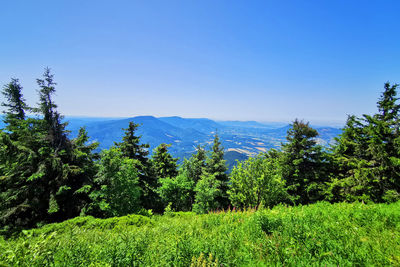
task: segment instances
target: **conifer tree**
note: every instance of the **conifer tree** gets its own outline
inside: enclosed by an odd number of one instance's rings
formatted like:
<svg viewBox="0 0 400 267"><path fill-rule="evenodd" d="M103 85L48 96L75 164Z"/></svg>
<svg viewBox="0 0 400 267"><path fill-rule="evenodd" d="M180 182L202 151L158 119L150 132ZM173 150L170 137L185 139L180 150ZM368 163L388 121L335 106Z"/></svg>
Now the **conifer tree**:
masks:
<svg viewBox="0 0 400 267"><path fill-rule="evenodd" d="M172 178L176 177L178 175L177 166L177 158L173 158L169 152L168 154L168 147L170 147L170 145L166 144L163 143L154 149L153 155L151 161L151 162L154 172L158 179L163 178L169 177Z"/></svg>
<svg viewBox="0 0 400 267"><path fill-rule="evenodd" d="M0 182L0 200L4 200L0 206L1 213L0 224L5 225L11 225L23 227L32 227L38 223L59 221L79 215L83 211L89 200L88 194L92 181L92 175L96 172L93 150L98 145L94 144L86 145L88 138L86 132L81 131L77 139L72 141L68 139L65 124L61 122L62 117L57 111L52 96L55 91L53 76L47 68L42 79L38 79L40 102L38 108L34 109L40 116L36 118L25 118L25 109L17 108L26 106L23 101L22 93L13 94L18 97L5 97L8 101L5 105L8 109L6 117L13 118L13 123L8 122L7 127L18 121L18 127L12 127L1 133L0 160L0 171L3 177ZM21 87L14 82L12 89L20 92ZM12 91L3 90L5 95L11 95Z"/></svg>
<svg viewBox="0 0 400 267"><path fill-rule="evenodd" d="M208 177L213 176L218 182L218 190L219 194L216 198L217 203L218 203L217 207L223 209L228 208L229 204L229 198L227 194L229 178L227 174L227 167L226 162L224 159L224 155L223 148L220 141L217 132L214 137L213 145L212 147L211 154L206 160L206 167L205 172L208 174L204 174Z"/></svg>
<svg viewBox="0 0 400 267"><path fill-rule="evenodd" d="M148 166L148 157L149 151L148 153L149 144L141 144L140 142L141 136L136 136L136 131L139 125L132 122L129 122L128 128L124 129L125 133L124 137L122 138L122 142L114 144L122 150L123 156L127 157L131 159L139 160L143 166Z"/></svg>
<svg viewBox="0 0 400 267"><path fill-rule="evenodd" d="M201 174L205 171L206 167L206 152L203 146L198 145L196 149L196 153L192 155L189 159L185 159L182 165L183 172L185 173L188 178L196 183L200 178Z"/></svg>
<svg viewBox="0 0 400 267"><path fill-rule="evenodd" d="M37 157L37 151L40 147L31 146L33 137L35 131L29 125L25 118L25 113L28 108L23 97L22 88L17 79L12 79L10 83L4 86L2 92L6 101L1 106L6 107L4 123L6 124L5 131L0 131L0 225L14 228L32 226L31 222L40 216L34 209L39 205L34 200L36 181L28 179L32 174L35 161Z"/></svg>
<svg viewBox="0 0 400 267"><path fill-rule="evenodd" d="M322 172L323 168L323 155L321 146L317 145L315 138L318 136L318 132L309 126L309 123L305 123L296 119L291 126L287 134L287 143L282 145L283 152L282 163L282 174L283 178L286 182L288 193L293 197L296 204L300 203L305 204L311 203L316 201L322 199L324 188L323 186L326 178Z"/></svg>
<svg viewBox="0 0 400 267"><path fill-rule="evenodd" d="M194 190L197 183L201 178L202 174L206 171L206 159L207 157L206 152L203 146L198 145L196 149L196 153L194 154L188 159L185 158L180 171L180 175L186 177L186 180L191 181L192 187L189 191L189 195L191 206L192 206L195 200L195 196L196 192Z"/></svg>
<svg viewBox="0 0 400 267"><path fill-rule="evenodd" d="M25 113L28 108L23 97L22 92L22 87L20 84L18 79L11 79L11 82L4 86L2 93L7 101L2 103L2 106L6 108L5 115L6 113L5 122L7 126L11 126L14 119L21 120L25 120Z"/></svg>
<svg viewBox="0 0 400 267"><path fill-rule="evenodd" d="M331 201L338 201L345 200L349 201L360 200L367 201L371 200L376 202L389 201L395 201L400 199L400 189L399 185L400 179L400 141L399 129L400 121L399 114L400 106L397 102L397 84L393 85L385 83L383 93L377 104L378 108L378 113L372 116L364 114L360 119L354 116L349 117L341 135L337 139L337 143L334 147L333 159L337 167L336 178L331 181L329 185L328 196Z"/></svg>
<svg viewBox="0 0 400 267"><path fill-rule="evenodd" d="M57 106L53 100L53 96L55 92L55 88L54 75L50 73L50 69L46 68L42 79L37 79L37 83L40 89L38 90L39 94L39 106L36 110L36 112L43 116L43 127L46 134L46 138L54 149L56 153L60 150L69 149L70 144L67 138L67 132L65 129L67 123L61 123L63 118L57 110Z"/></svg>
<svg viewBox="0 0 400 267"><path fill-rule="evenodd" d="M139 125L132 122L130 122L128 128L124 129L126 134L123 137L122 142L118 143L115 143L116 147L120 148L123 156L133 160L137 160L138 164L137 163L135 167L137 168L139 177L139 185L142 190L141 199L142 204L144 208L149 209L153 209L158 210L160 205L158 200L159 198L156 191L158 186L157 178L153 171L151 164L148 157L149 152L148 151L149 145L140 143L141 136L136 136L136 131Z"/></svg>
<svg viewBox="0 0 400 267"><path fill-rule="evenodd" d="M392 85L385 83L382 95L377 104L378 108L378 113L373 116L364 115L368 124L366 128L367 134L370 138L369 142L368 153L371 158L371 171L375 177L374 186L374 200L380 202L385 199L390 198L394 195L397 195L397 199L400 199L400 142L400 118L399 114L400 106L397 102L397 84Z"/></svg>

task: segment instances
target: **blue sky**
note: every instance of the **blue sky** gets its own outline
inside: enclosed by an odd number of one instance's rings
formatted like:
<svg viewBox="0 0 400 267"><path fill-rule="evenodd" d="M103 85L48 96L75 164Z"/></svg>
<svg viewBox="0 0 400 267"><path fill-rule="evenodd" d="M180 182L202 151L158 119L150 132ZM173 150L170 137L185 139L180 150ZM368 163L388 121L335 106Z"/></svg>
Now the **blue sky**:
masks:
<svg viewBox="0 0 400 267"><path fill-rule="evenodd" d="M140 115L198 117L235 120L288 121L298 118L308 120L314 123L345 121L347 114L373 113L376 109L376 102L386 81L400 82L400 1L172 1L0 1L0 83L5 84L13 77L19 78L24 88L24 94L30 105L37 103L35 79L42 74L44 67L49 66L53 71L58 84L56 98L61 114L70 115L124 117Z"/></svg>

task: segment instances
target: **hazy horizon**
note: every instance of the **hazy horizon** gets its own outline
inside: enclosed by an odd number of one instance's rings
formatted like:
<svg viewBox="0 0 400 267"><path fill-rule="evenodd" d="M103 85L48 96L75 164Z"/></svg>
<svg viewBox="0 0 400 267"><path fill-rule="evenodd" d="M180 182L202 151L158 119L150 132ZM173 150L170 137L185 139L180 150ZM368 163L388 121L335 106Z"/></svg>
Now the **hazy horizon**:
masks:
<svg viewBox="0 0 400 267"><path fill-rule="evenodd" d="M292 120L271 120L267 121L251 120L226 120L210 118L202 117L188 117L176 115L166 116L156 116L149 114L145 114L143 115L136 115L119 117L103 116L99 117L99 116L74 115L63 115L67 118L97 119L114 120L123 119L127 119L142 116L149 116L157 118L168 117L179 117L185 119L209 119L214 121L218 123L219 122L257 122L263 124L286 124L284 125L290 124L296 119L302 120L308 122L312 125L317 126L330 126L335 127L344 126L346 120L340 121L311 121L301 118L295 118Z"/></svg>

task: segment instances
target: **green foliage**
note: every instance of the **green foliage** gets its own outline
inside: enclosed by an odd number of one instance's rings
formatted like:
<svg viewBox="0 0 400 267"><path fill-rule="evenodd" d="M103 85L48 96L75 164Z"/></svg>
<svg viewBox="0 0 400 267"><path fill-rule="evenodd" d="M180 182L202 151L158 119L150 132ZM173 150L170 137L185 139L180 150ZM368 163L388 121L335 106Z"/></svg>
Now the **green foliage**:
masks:
<svg viewBox="0 0 400 267"><path fill-rule="evenodd" d="M155 175L159 178L157 179L170 177L171 178L175 177L178 173L177 168L177 163L176 163L178 159L172 157L170 153L168 153L168 147L172 146L163 143L154 149L153 155L151 160L151 164Z"/></svg>
<svg viewBox="0 0 400 267"><path fill-rule="evenodd" d="M57 111L52 96L55 92L55 84L50 70L46 69L42 79L38 79L40 103L39 107L34 109L38 114L39 118L25 118L25 110L31 110L25 106L21 90L22 88L15 79L9 85L4 87L3 93L8 101L2 105L8 108L6 115L6 131L2 132L0 138L0 226L9 229L23 227L31 227L37 224L49 222L59 221L79 215L89 201L88 192L84 189L91 185L91 180L96 171L94 160L95 156L92 152L97 146L97 144L86 145L88 138L85 132L81 131L77 139L73 140L68 139L65 124L60 122L62 117Z"/></svg>
<svg viewBox="0 0 400 267"><path fill-rule="evenodd" d="M285 189L284 182L281 177L280 171L279 158L276 156L277 152L271 150L271 153L251 158L243 162L238 162L237 166L234 167L230 175L230 183L228 192L230 200L233 206L242 208L251 207L258 207L261 205L268 207L272 207L279 203L288 202L289 196Z"/></svg>
<svg viewBox="0 0 400 267"><path fill-rule="evenodd" d="M400 134L399 130L400 122L399 114L400 106L397 101L397 84L393 85L385 83L382 95L378 102L378 113L372 116L368 115L364 115L360 118L353 116L349 117L341 135L337 140L337 144L334 148L334 157L333 161L337 170L335 179L329 185L328 196L331 201L354 200L372 201L376 202L389 201L394 201L400 193Z"/></svg>
<svg viewBox="0 0 400 267"><path fill-rule="evenodd" d="M8 124L8 127L12 126L12 121L25 120L25 113L28 108L23 97L22 91L22 87L20 84L18 79L11 79L11 82L5 85L2 92L3 95L7 101L2 103L2 106L6 108L5 115L6 113L5 123ZM10 128L7 129L11 130Z"/></svg>
<svg viewBox="0 0 400 267"><path fill-rule="evenodd" d="M125 133L124 137L122 138L122 142L114 144L121 149L123 156L133 159L139 160L142 165L146 167L148 159L147 157L149 153L148 151L149 145L147 144L140 144L141 136L136 136L135 133L139 125L132 122L129 122L128 128L124 129Z"/></svg>
<svg viewBox="0 0 400 267"><path fill-rule="evenodd" d="M172 178L168 177L159 179L160 185L159 189L158 187L158 192L164 204L167 205L171 203L170 207L174 210L178 211L189 211L192 206L191 192L193 191L194 187L194 182L188 178L185 174L180 174L177 176Z"/></svg>
<svg viewBox="0 0 400 267"><path fill-rule="evenodd" d="M400 262L400 203L367 205L359 203L350 204L342 203L334 205L322 202L314 205L293 207L278 206L272 209L223 212L198 215L191 213L180 213L175 216L155 216L151 219L136 215L118 218L98 219L87 217L80 217L57 224L53 224L37 229L26 231L19 236L5 240L0 237L0 264L7 266L193 266L354 266L398 266Z"/></svg>
<svg viewBox="0 0 400 267"><path fill-rule="evenodd" d="M124 157L122 151L118 148L114 147L107 150L103 150L99 164L99 172L94 181L96 188L91 192L90 196L93 201L88 212L100 216L110 217L115 216L121 216L137 212L141 209L140 198L141 190L139 186L139 179L138 166L140 166L140 161Z"/></svg>
<svg viewBox="0 0 400 267"><path fill-rule="evenodd" d="M327 176L324 172L324 154L321 146L317 145L315 138L318 136L318 132L309 126L309 123L305 123L296 119L293 123L291 129L288 130L287 137L288 142L282 145L283 153L281 165L282 167L282 174L287 186L288 192L293 198L296 204L300 203L305 204L314 202L323 199L323 193L325 189L324 184L327 180Z"/></svg>
<svg viewBox="0 0 400 267"><path fill-rule="evenodd" d="M185 175L186 179L191 181L192 185L192 187L189 192L189 200L187 200L191 203L191 207L195 200L195 196L196 192L195 193L194 189L197 183L200 179L202 174L206 171L206 153L205 148L199 145L196 149L196 153L192 154L192 156L188 159L185 158L181 166L180 175Z"/></svg>
<svg viewBox="0 0 400 267"><path fill-rule="evenodd" d="M385 84L385 89L378 103L378 113L374 115L350 116L336 145L327 153L317 143L318 132L307 123L295 120L287 135L287 143L282 145L283 152L272 151L237 164L229 177L221 143L216 133L209 155L200 145L195 154L185 160L178 173L177 160L168 153L168 145L162 144L155 149L152 158L148 158L148 144L140 144L140 136L136 136L137 124L130 122L122 141L99 155L93 152L99 144L90 142L86 130L82 128L76 138L71 140L53 98L56 84L48 68L41 79L37 79L39 99L37 108L27 108L19 80L13 79L3 87L6 129L0 131L0 233L7 237L0 236L0 265L46 266L51 265L81 266L92 265L120 266L133 265L179 266L296 265L400 265L400 202L400 124L397 85ZM315 205L293 207L275 206L280 203L308 204L324 199L332 201L362 201L362 203L332 205L321 202ZM231 203L242 210L251 207L259 207L258 211L252 210L223 212ZM37 114L36 118L25 117L26 112L34 110ZM166 205L165 216L153 216L153 211L160 213ZM76 217L85 214L111 218ZM17 230L47 225L37 229L19 232ZM378 205L371 202L385 202L392 204ZM127 215L133 213L144 215Z"/></svg>
<svg viewBox="0 0 400 267"><path fill-rule="evenodd" d="M217 197L221 195L220 191L220 187L221 182L216 179L216 174L211 174L204 172L195 187L196 196L195 197L195 203L193 206L193 210L197 213L206 213L212 210L219 208L219 204L217 201Z"/></svg>
<svg viewBox="0 0 400 267"><path fill-rule="evenodd" d="M206 169L206 152L203 146L198 145L196 149L196 153L192 155L189 159L185 159L182 165L182 169L186 176L195 183L199 180L202 174Z"/></svg>
<svg viewBox="0 0 400 267"><path fill-rule="evenodd" d="M213 184L217 184L217 195L215 196L215 200L217 203L217 208L226 209L229 205L229 198L227 194L229 179L227 172L227 167L226 162L224 159L224 155L223 148L219 139L218 134L215 134L211 154L206 160L206 167L205 172L206 172L205 176L212 177L212 176L216 179L217 183L211 183ZM209 181L211 179L205 179Z"/></svg>
<svg viewBox="0 0 400 267"><path fill-rule="evenodd" d="M141 136L136 136L136 131L139 125L129 121L129 126L125 129L125 134L121 143L115 143L116 146L120 148L123 156L141 162L136 167L139 173L139 185L142 191L140 202L141 202L144 208L149 209L160 210L159 198L156 192L158 185L157 177L152 171L151 163L149 161L148 156L149 152L148 151L149 145L140 143Z"/></svg>

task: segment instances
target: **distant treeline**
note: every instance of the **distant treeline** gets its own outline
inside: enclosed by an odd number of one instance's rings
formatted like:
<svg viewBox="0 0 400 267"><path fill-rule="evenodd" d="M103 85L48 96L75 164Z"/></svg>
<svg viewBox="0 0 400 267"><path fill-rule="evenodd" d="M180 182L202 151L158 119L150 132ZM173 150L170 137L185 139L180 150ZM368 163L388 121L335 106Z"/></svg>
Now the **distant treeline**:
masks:
<svg viewBox="0 0 400 267"><path fill-rule="evenodd" d="M46 69L41 79L37 79L39 102L36 107L27 107L18 78L3 86L5 114L5 128L0 131L0 227L4 233L23 228L28 228L52 222L58 222L81 215L90 215L101 218L126 215L134 213L145 215L167 211L194 211L198 213L205 213L211 210L265 206L270 207L280 203L293 205L314 203L321 200L333 202L352 201L377 202L393 202L400 199L400 117L396 94L397 85L385 84L383 92L377 104L378 111L375 115L349 116L341 134L333 146L327 149L317 144L316 139L318 132L307 123L296 119L287 133L287 142L282 145L282 151L272 150L239 163L228 176L223 149L216 133L211 151L198 145L196 153L179 165L168 151L169 144L160 144L149 158L149 145L142 143L136 133L138 125L132 122L127 126L123 140L107 150L96 153L97 143L90 142L86 131L82 127L76 139L69 139L66 127L53 99L56 84L50 71ZM36 113L36 117L27 117L25 113Z"/></svg>

